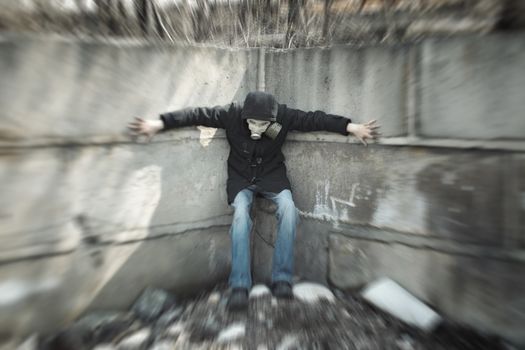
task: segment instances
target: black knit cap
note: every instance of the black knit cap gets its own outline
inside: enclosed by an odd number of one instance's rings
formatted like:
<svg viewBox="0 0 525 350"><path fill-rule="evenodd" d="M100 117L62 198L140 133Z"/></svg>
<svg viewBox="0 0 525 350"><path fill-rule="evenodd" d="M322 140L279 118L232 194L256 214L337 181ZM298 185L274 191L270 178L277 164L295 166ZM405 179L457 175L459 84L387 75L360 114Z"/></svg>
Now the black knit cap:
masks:
<svg viewBox="0 0 525 350"><path fill-rule="evenodd" d="M278 104L274 96L268 93L260 91L255 91L247 94L246 96L241 114L242 119L246 119L250 118L253 119L271 121L275 121L277 116Z"/></svg>

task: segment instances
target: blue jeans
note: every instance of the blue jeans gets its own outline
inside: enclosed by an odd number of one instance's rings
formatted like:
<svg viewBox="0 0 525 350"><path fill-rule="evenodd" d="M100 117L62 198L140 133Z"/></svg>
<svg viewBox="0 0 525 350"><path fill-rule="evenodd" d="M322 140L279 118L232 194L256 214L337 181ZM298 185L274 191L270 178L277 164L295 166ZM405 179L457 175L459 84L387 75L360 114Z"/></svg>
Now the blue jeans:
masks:
<svg viewBox="0 0 525 350"><path fill-rule="evenodd" d="M250 210L253 200L254 194L259 193L266 198L272 200L277 206L277 210L276 215L278 222L277 238L275 243L272 266L272 282L283 281L291 283L293 275L294 241L296 233L296 227L298 215L290 190L284 190L279 193L267 192L258 192L256 185L244 189L237 194L232 205L234 208L234 213L232 225L230 231L232 250L232 266L229 283L232 288L251 288L252 283L250 263L250 234L252 227L252 221L250 217Z"/></svg>

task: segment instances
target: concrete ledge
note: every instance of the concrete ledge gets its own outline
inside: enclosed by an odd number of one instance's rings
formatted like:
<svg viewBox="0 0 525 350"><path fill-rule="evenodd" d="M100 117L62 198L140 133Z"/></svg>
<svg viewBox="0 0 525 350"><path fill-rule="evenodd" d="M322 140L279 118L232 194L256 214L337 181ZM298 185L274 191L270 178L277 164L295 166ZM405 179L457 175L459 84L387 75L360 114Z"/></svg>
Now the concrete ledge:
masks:
<svg viewBox="0 0 525 350"><path fill-rule="evenodd" d="M404 136L402 137L384 137L368 143L378 145L435 148L463 149L472 150L500 150L516 152L525 152L525 140L499 140L439 138L427 138ZM3 154L22 152L26 150L54 147L75 147L108 146L146 144L144 139L134 139L124 132L119 137L110 137L98 136L82 138L54 138L50 139L42 138L30 139L14 142L0 140L0 150ZM189 127L156 135L150 144L180 142L197 140L204 145L208 144L213 140L226 140L225 130L202 127ZM292 132L287 136L287 142L318 142L327 143L362 144L357 139L351 136L347 137L331 133L317 132L306 133Z"/></svg>
<svg viewBox="0 0 525 350"><path fill-rule="evenodd" d="M467 257L474 257L482 259L488 259L525 264L525 250L514 244L507 248L496 247L478 244L472 241L465 241L439 237L435 236L424 236L399 232L366 226L358 225L341 224L336 228L330 229L330 233L335 233L348 238L390 245L401 245L416 249L420 249Z"/></svg>

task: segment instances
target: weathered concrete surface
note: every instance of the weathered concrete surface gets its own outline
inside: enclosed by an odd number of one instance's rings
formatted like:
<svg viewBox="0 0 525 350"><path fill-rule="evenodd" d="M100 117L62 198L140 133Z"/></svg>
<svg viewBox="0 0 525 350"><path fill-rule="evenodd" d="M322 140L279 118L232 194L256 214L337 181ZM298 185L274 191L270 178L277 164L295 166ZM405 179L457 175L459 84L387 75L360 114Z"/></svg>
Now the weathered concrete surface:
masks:
<svg viewBox="0 0 525 350"><path fill-rule="evenodd" d="M213 105L230 103L233 99L242 101L248 91L255 89L257 55L252 51L233 51L210 48L157 46L150 44L121 43L114 45L92 42L75 42L58 39L34 39L16 36L4 36L0 42L0 70L2 77L0 84L0 141L21 144L47 144L52 142L127 141L125 124L134 116L156 118L161 112L194 105Z"/></svg>
<svg viewBox="0 0 525 350"><path fill-rule="evenodd" d="M244 98L248 91L255 89L254 52L201 48L162 47L140 44L109 44L53 39L2 36L0 43L0 144L0 239L0 333L5 337L52 330L70 321L88 308L126 308L147 285L163 286L176 292L185 292L224 280L229 270L229 254L228 226L231 221L231 209L227 206L225 193L227 144L214 129L187 129L161 135L151 144L134 144L126 132L126 125L135 115L155 119L158 113L190 105L217 105Z"/></svg>
<svg viewBox="0 0 525 350"><path fill-rule="evenodd" d="M422 46L421 65L421 134L430 137L498 139L525 139L525 115L523 111L523 103L525 96L525 35L522 33L515 36L498 35L482 38L477 37L425 42Z"/></svg>
<svg viewBox="0 0 525 350"><path fill-rule="evenodd" d="M335 47L331 49L301 49L290 51L268 51L265 60L265 85L267 91L276 95L279 101L291 107L306 110L320 110L349 117L357 121L372 119L381 119L383 135L388 136L397 136L406 134L407 130L404 101L407 58L407 50L402 48L372 47L358 50L344 47Z"/></svg>
<svg viewBox="0 0 525 350"><path fill-rule="evenodd" d="M503 211L500 203L521 201L523 182L515 177L515 167L522 167L524 159L520 154L514 156L499 152L483 152L435 149L370 146L366 148L356 144L319 143L289 143L285 148L289 174L292 181L294 198L304 217L327 221L370 225L404 232L482 244L500 246L509 240L522 238L515 237L516 229L523 235L525 228L520 222L509 223L507 216L522 217L525 209L517 205L511 205ZM514 183L515 187L509 188L509 183Z"/></svg>
<svg viewBox="0 0 525 350"><path fill-rule="evenodd" d="M197 229L189 232L127 243L111 244L84 243L68 254L21 260L10 264L0 266L0 328L4 337L17 336L33 332L50 332L66 325L88 309L106 309L117 310L127 309L146 286L155 286L167 289L177 293L189 293L197 287L210 286L226 278L230 260L226 226L207 229Z"/></svg>
<svg viewBox="0 0 525 350"><path fill-rule="evenodd" d="M196 140L144 145L117 145L106 147L62 147L33 150L10 151L0 157L0 182L4 184L0 198L2 243L0 250L0 329L7 334L22 334L32 331L46 331L72 320L87 308L105 307L126 308L146 285L162 285L175 291L184 292L225 279L229 270L229 253L228 226L231 221L231 209L227 207L224 186L226 180L225 162L227 143L218 138L205 147ZM210 174L203 171L203 165L215 167L218 172ZM193 161L197 152L202 163Z"/></svg>
<svg viewBox="0 0 525 350"><path fill-rule="evenodd" d="M428 147L395 147L373 146L366 149L340 136L291 134L285 152L296 204L301 213L295 256L297 277L335 284L342 288L355 288L382 274L395 279L410 291L440 309L452 318L501 335L521 344L525 343L521 330L525 308L522 300L525 238L525 207L523 203L525 183L525 158L523 154L503 151L477 151L458 146L468 141L472 147L496 140L512 139L523 143L525 126L522 109L525 88L523 32L512 36L469 37L446 41L434 41L403 48L364 48L358 51L344 48L296 50L292 52L273 51L266 53L265 85L280 101L305 110L317 109L353 117L357 120L379 119L385 136L408 136L397 143L392 139L391 145L424 145ZM256 280L268 281L270 274L275 225L274 213L265 201L261 201L263 209L255 212L257 223L253 260ZM346 234L353 232L353 224L376 228L381 232L400 232L407 248L396 243L376 243L362 239L351 250L339 242L329 245L328 236L334 230ZM427 136L441 138L439 145ZM452 139L447 148L435 149L446 145L446 139ZM434 278L433 272L445 277Z"/></svg>
<svg viewBox="0 0 525 350"><path fill-rule="evenodd" d="M225 193L227 144L223 139L216 139L205 148L195 140L169 143L155 143L147 145L118 145L107 147L63 147L15 152L1 156L0 180L3 185L0 201L2 210L0 228L4 240L0 250L0 262L35 256L72 251L84 241L103 242L123 242L198 228L229 224L231 220ZM217 173L209 174L202 169L209 166L217 169ZM198 152L200 161L195 163L194 158Z"/></svg>
<svg viewBox="0 0 525 350"><path fill-rule="evenodd" d="M372 263L368 261L372 258L367 256L365 248L360 249L342 235L336 234L329 234L328 245L329 243L329 254L328 277L329 282L341 289L346 290L357 290L365 286L370 282L374 281L377 277L371 267ZM367 243L365 240L363 243ZM383 277L381 274L379 277Z"/></svg>
<svg viewBox="0 0 525 350"><path fill-rule="evenodd" d="M521 202L523 195L523 181L516 169L523 169L525 158L519 154L511 155L500 152L484 152L414 148L370 146L366 148L356 144L347 144L311 142L295 142L287 144L285 151L294 197L303 217L334 223L369 224L376 227L427 236L494 246L521 246L525 229L521 218L525 215Z"/></svg>
<svg viewBox="0 0 525 350"><path fill-rule="evenodd" d="M525 287L519 276L525 275L525 260L522 253L522 259L494 259L480 254L479 250L463 247L462 252L451 252L436 244L419 245L400 240L395 243L380 239L389 234L383 232L379 235L369 234L352 237L353 232L359 231L359 228L349 228L344 234L331 234L330 239L330 281L339 288L352 288L383 276L391 278L415 295L436 308L446 316L488 332L499 334L518 343L524 344L523 324L525 324L525 303L523 298Z"/></svg>
<svg viewBox="0 0 525 350"><path fill-rule="evenodd" d="M445 312L450 317L523 343L520 330L525 312L525 307L517 290L523 291L525 287L521 278L525 265L523 254L523 241L525 208L520 204L523 196L523 181L517 170L523 167L525 158L519 154L440 149L368 146L350 144L315 142L290 142L285 149L289 175L292 182L294 198L301 215L296 244L296 273L298 277L332 284L340 288L357 288L377 277L385 275L396 280L411 292ZM272 249L255 235L254 261L258 266L255 277L266 282L270 275ZM376 234L359 240L359 246L328 240L330 232L352 233L360 227L375 227ZM272 242L275 235L275 219L272 211L263 210L255 213L260 228L266 241ZM411 270L389 255L389 249L397 250L397 240L379 244L374 242L379 239L385 239L386 232L398 232L407 248L392 254L401 259L406 252L406 264L418 265ZM463 267L451 266L448 260L457 258L470 265ZM435 279L434 273L451 274L457 278ZM444 252L445 258L434 258L435 250ZM506 306L499 308L500 299L505 299Z"/></svg>

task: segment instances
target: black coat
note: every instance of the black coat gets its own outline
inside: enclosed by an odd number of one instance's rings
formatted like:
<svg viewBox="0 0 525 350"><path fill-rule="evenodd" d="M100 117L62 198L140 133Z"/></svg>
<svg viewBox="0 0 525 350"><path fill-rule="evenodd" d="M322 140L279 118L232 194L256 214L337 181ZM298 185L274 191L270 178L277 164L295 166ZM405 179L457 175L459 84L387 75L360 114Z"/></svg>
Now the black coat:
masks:
<svg viewBox="0 0 525 350"><path fill-rule="evenodd" d="M282 129L274 140L264 135L260 140L252 140L247 123L241 115L243 108L240 104L232 103L224 106L188 108L167 113L160 116L164 123L164 130L181 127L196 125L225 129L230 148L228 160L228 177L227 184L228 204L232 203L237 193L252 184L256 184L262 190L277 193L285 189L291 189L290 183L287 177L284 157L281 148L289 131L294 130L306 132L311 131L328 131L348 135L346 128L351 119L340 116L328 114L321 111L307 112L296 109L289 108L284 104L276 104L276 122L282 125Z"/></svg>

